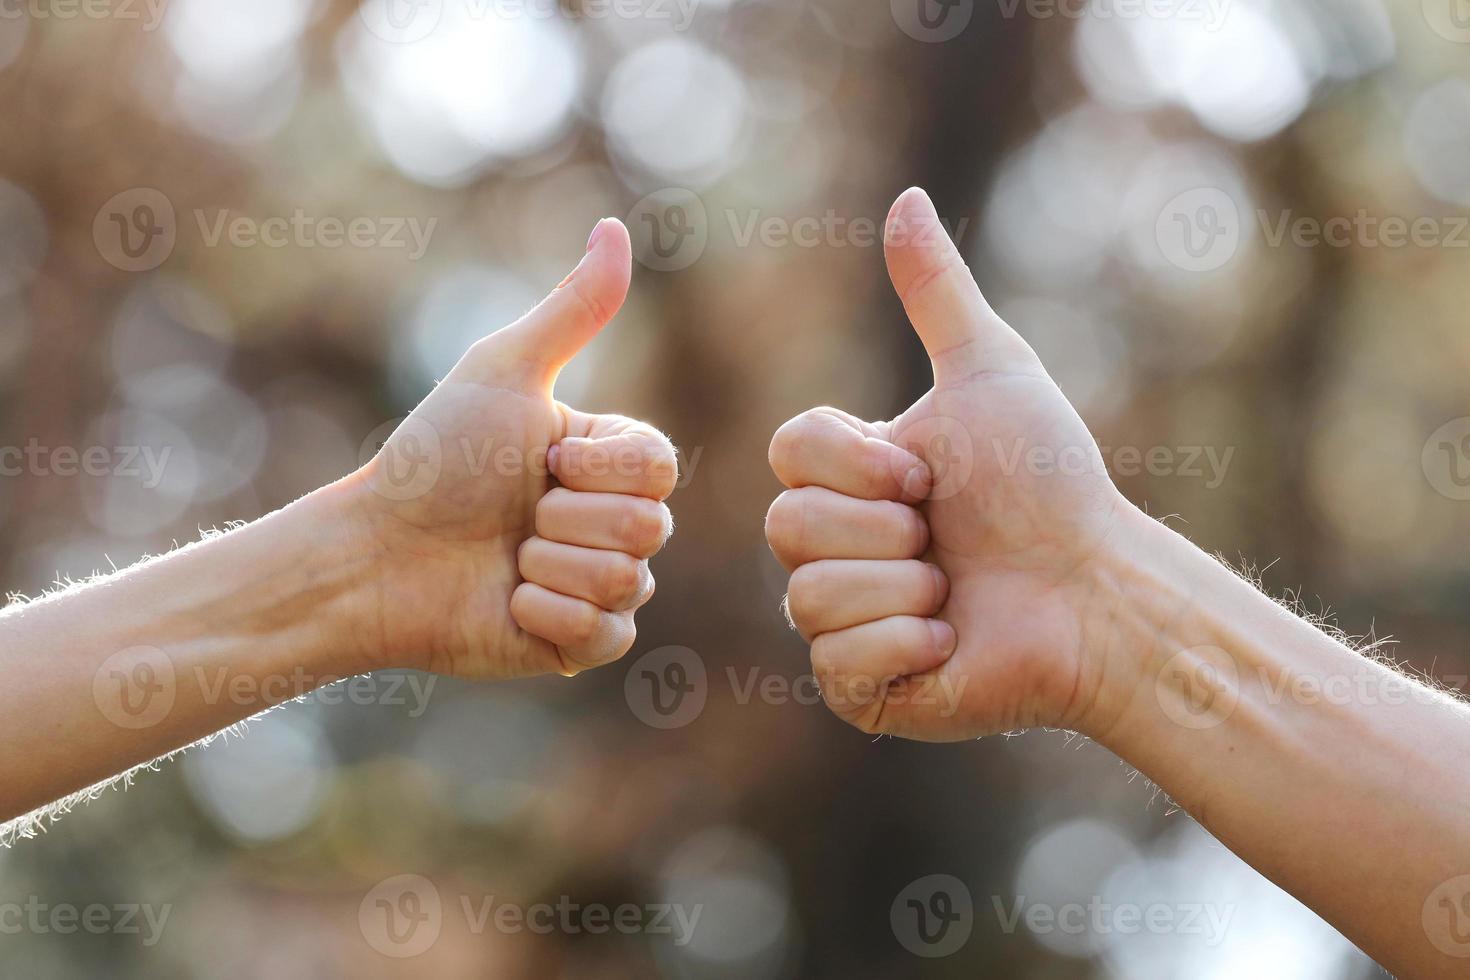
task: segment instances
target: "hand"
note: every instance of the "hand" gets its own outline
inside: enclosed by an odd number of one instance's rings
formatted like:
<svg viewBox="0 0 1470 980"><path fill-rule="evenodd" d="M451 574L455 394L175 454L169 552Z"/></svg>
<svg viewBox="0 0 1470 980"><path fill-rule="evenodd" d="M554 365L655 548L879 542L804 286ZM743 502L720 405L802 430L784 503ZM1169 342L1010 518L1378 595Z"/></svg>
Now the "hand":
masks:
<svg viewBox="0 0 1470 980"><path fill-rule="evenodd" d="M1098 608L1095 562L1127 504L1107 477L1096 442L1028 345L990 309L924 193L914 188L899 198L889 216L885 248L890 277L933 364L935 386L893 422L868 423L831 408L814 409L782 426L771 443L770 462L787 490L769 509L768 543L791 575L788 597L789 618L810 642L813 668L830 707L861 730L944 742L1031 726L1083 727L1107 663L1095 636L1108 610Z"/></svg>
<svg viewBox="0 0 1470 980"><path fill-rule="evenodd" d="M668 438L646 424L617 416L583 414L552 399L557 372L618 312L630 287L631 247L626 229L613 218L597 224L580 265L539 305L517 322L480 340L401 425L367 465L335 489L344 494L353 553L370 556L372 584L353 611L367 659L376 666L411 666L468 678L509 678L555 671L568 675L618 659L635 639L634 613L654 592L647 560L661 549L672 527L665 500L677 482L677 459Z"/></svg>

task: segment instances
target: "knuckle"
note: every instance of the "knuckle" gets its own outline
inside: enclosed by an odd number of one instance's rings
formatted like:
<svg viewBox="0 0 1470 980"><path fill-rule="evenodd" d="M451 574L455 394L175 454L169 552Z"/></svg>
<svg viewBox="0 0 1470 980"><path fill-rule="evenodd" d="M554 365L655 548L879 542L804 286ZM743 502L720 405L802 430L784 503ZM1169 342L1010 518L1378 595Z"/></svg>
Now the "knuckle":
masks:
<svg viewBox="0 0 1470 980"><path fill-rule="evenodd" d="M805 516L800 497L796 491L788 490L780 494L773 502L767 514L766 529L768 544L779 554L792 554L799 548L804 535Z"/></svg>
<svg viewBox="0 0 1470 980"><path fill-rule="evenodd" d="M623 554L610 554L604 562L601 574L599 593L604 600L613 605L622 605L636 598L642 586L641 562Z"/></svg>
<svg viewBox="0 0 1470 980"><path fill-rule="evenodd" d="M867 440L864 445L864 451L858 464L860 479L865 490L875 499L886 499L892 496L898 485L898 480L892 456L873 440Z"/></svg>
<svg viewBox="0 0 1470 980"><path fill-rule="evenodd" d="M571 619L569 626L569 633L572 643L580 647L586 646L596 639L601 629L601 613L589 604L582 603L578 607L578 611Z"/></svg>
<svg viewBox="0 0 1470 980"><path fill-rule="evenodd" d="M623 617L623 628L618 631L618 637L612 645L608 662L613 662L621 659L631 650L637 640L637 630L635 620L630 613Z"/></svg>
<svg viewBox="0 0 1470 980"><path fill-rule="evenodd" d="M809 632L818 619L818 613L825 603L825 574L816 563L810 563L799 567L793 572L788 584L787 601L787 610L792 623L803 633Z"/></svg>
<svg viewBox="0 0 1470 980"><path fill-rule="evenodd" d="M634 605L639 606L646 604L652 597L656 589L656 584L647 560L637 563L638 584L634 597Z"/></svg>
<svg viewBox="0 0 1470 980"><path fill-rule="evenodd" d="M661 500L672 494L678 485L679 471L677 451L670 441L662 437L659 444L648 456L646 466L646 474L649 490Z"/></svg>
<svg viewBox="0 0 1470 980"><path fill-rule="evenodd" d="M661 547L665 536L665 516L667 510L663 505L644 500L629 501L630 506L625 507L620 517L618 539L640 555L651 555Z"/></svg>
<svg viewBox="0 0 1470 980"><path fill-rule="evenodd" d="M864 711L854 716L849 714L846 719L849 724L868 735L880 735L885 733L886 727L883 723L883 712L879 711Z"/></svg>
<svg viewBox="0 0 1470 980"><path fill-rule="evenodd" d="M901 291L900 299L906 306L920 302L928 295L943 289L954 277L969 274L968 268L958 254L953 254L912 278Z"/></svg>
<svg viewBox="0 0 1470 980"><path fill-rule="evenodd" d="M800 453L810 421L810 411L789 420L779 427L773 436L768 452L768 461L774 473L784 482L791 478L794 463Z"/></svg>
<svg viewBox="0 0 1470 980"><path fill-rule="evenodd" d="M611 318L611 312L605 307L597 296L589 292L577 277L572 277L570 281L563 287L571 296L587 317L599 324L608 322Z"/></svg>
<svg viewBox="0 0 1470 980"><path fill-rule="evenodd" d="M810 656L813 673L825 696L831 691L835 679L840 676L840 640L830 634L821 634L811 641Z"/></svg>

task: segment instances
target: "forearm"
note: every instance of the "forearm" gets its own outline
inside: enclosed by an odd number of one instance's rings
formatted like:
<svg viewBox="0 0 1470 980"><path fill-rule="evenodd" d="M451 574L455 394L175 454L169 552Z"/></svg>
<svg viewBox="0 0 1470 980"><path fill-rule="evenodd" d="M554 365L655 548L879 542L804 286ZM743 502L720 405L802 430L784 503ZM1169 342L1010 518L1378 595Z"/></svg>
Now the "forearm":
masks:
<svg viewBox="0 0 1470 980"><path fill-rule="evenodd" d="M1360 655L1271 600L1177 535L1135 511L1126 518L1097 583L1099 607L1108 611L1094 641L1105 646L1107 671L1092 717L1108 720L1096 733L1101 741L1156 782L1236 853L1317 911L1389 968L1416 977L1463 975L1465 963L1437 948L1454 942L1450 909L1430 908L1447 878L1470 873L1470 786L1463 777L1463 761L1470 756L1470 712L1461 704Z"/></svg>
<svg viewBox="0 0 1470 980"><path fill-rule="evenodd" d="M359 629L347 612L357 602L365 575L362 560L353 558L329 487L261 520L120 573L0 613L0 737L7 761L0 779L0 821L20 815L204 737L260 711L369 666L357 655Z"/></svg>

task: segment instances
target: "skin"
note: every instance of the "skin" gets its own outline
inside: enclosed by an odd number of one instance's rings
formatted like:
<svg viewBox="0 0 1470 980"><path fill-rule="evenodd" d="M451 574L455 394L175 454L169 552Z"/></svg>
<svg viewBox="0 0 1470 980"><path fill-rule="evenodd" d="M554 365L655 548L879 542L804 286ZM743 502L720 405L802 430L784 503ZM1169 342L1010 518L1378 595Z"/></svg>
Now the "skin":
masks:
<svg viewBox="0 0 1470 980"><path fill-rule="evenodd" d="M1470 713L1462 703L1365 658L1284 608L1127 501L1110 482L1091 434L1026 343L990 309L922 190L902 195L890 213L885 252L892 281L933 364L934 388L891 422L865 422L833 408L816 408L784 424L771 443L770 464L787 489L770 507L768 543L791 575L787 605L792 624L810 641L813 670L833 711L863 732L942 742L1040 726L1071 729L1098 740L1146 774L1239 855L1310 906L1386 967L1406 977L1460 977L1470 961L1470 793L1459 764L1470 752Z"/></svg>
<svg viewBox="0 0 1470 980"><path fill-rule="evenodd" d="M273 705L335 680L383 668L415 668L470 679L505 679L555 672L569 675L619 659L635 642L634 614L654 593L648 563L672 530L666 499L678 480L674 448L655 428L620 416L584 414L553 399L556 374L619 311L630 285L631 248L625 227L610 218L596 226L582 262L544 301L519 321L478 341L362 469L258 521L156 560L0 613L0 707L8 756L0 792L0 820L16 817L200 739Z"/></svg>

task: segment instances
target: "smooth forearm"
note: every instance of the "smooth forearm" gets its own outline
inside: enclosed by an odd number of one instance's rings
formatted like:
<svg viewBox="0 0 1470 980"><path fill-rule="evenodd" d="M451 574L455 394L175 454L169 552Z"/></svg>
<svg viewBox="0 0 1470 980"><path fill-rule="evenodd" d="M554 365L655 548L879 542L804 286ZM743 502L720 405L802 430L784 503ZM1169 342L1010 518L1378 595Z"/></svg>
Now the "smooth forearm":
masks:
<svg viewBox="0 0 1470 980"><path fill-rule="evenodd" d="M1177 535L1136 511L1128 517L1097 585L1103 617L1094 642L1105 645L1108 670L1092 717L1105 720L1095 735L1150 778L1236 852L1333 923L1388 967L1412 976L1456 976L1466 963L1437 949L1423 911L1434 890L1455 875L1470 873L1470 786L1463 778L1462 761L1470 756L1470 714L1462 704L1361 655L1281 606Z"/></svg>
<svg viewBox="0 0 1470 980"><path fill-rule="evenodd" d="M330 487L261 520L111 576L7 611L0 618L0 671L8 680L0 691L0 711L7 762L0 790L0 820L14 817L197 740L264 709L369 667L351 609L359 609L367 569L347 542Z"/></svg>

